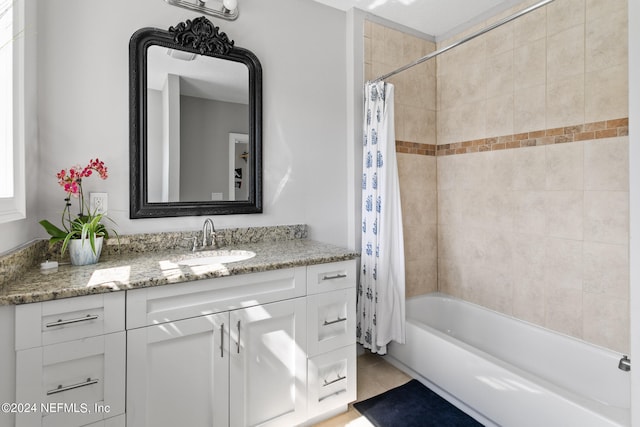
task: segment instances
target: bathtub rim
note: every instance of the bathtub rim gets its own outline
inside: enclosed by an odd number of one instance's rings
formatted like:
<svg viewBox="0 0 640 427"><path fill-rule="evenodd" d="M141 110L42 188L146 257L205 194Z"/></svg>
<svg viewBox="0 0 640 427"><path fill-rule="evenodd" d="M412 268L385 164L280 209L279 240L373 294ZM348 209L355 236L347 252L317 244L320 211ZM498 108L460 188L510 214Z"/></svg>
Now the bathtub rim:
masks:
<svg viewBox="0 0 640 427"><path fill-rule="evenodd" d="M410 301L429 298L440 298L473 306L481 310L487 311L510 320L560 336L574 342L589 346L594 348L598 351L609 354L615 353L620 355L620 358L625 355L630 356L630 354L602 346L568 334L563 332L554 330L530 321L516 317L476 303L448 294L438 291L429 293L413 296L406 299L407 304ZM429 327L431 327L423 322L417 322ZM409 317L407 312L406 320L408 321ZM438 330L432 327L431 328L437 331ZM446 334L446 336L451 336Z"/></svg>

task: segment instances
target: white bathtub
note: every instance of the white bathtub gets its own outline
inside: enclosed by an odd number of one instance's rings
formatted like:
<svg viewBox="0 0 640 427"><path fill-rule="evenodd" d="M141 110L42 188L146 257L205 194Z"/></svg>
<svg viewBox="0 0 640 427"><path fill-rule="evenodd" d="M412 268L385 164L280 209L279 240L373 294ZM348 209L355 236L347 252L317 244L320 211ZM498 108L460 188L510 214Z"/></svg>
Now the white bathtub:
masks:
<svg viewBox="0 0 640 427"><path fill-rule="evenodd" d="M443 294L436 293L407 299L406 345L391 343L386 360L418 379L485 425L512 427L578 427L630 426L630 373L618 370L618 362L622 355Z"/></svg>

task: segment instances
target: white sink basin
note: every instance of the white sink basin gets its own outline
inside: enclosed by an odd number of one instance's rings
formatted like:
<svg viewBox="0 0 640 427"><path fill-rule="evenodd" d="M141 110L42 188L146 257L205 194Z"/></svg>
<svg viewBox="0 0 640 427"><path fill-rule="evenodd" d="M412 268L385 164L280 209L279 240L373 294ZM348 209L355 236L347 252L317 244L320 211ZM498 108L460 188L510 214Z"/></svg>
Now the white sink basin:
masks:
<svg viewBox="0 0 640 427"><path fill-rule="evenodd" d="M214 264L224 264L242 261L253 257L257 254L251 251L239 250L212 250L210 251L204 251L196 253L184 259L177 262L179 265L192 266L198 266Z"/></svg>

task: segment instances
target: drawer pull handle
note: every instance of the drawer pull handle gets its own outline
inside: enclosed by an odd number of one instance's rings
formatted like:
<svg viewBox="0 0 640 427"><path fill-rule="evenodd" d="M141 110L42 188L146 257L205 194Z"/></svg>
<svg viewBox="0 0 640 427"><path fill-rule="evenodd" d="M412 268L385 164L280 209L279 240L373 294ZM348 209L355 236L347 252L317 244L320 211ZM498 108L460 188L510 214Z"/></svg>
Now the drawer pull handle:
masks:
<svg viewBox="0 0 640 427"><path fill-rule="evenodd" d="M99 319L97 315L88 315L84 317L83 317L65 320L59 319L58 321L49 323L45 325L46 328L60 326L70 324L87 321Z"/></svg>
<svg viewBox="0 0 640 427"><path fill-rule="evenodd" d="M325 378L324 382L323 387L325 387L340 381L346 379L346 376L341 376L338 374L337 378L331 381L327 381Z"/></svg>
<svg viewBox="0 0 640 427"><path fill-rule="evenodd" d="M323 324L323 326L326 326L342 322L346 321L347 320L346 316L345 318L338 317L336 320L330 321L325 320Z"/></svg>
<svg viewBox="0 0 640 427"><path fill-rule="evenodd" d="M63 392L74 389L91 385L96 384L98 383L98 379L94 379L88 378L85 382L75 384L67 386L59 385L56 389L47 391L46 395L51 395Z"/></svg>
<svg viewBox="0 0 640 427"><path fill-rule="evenodd" d="M324 281L326 280L330 280L346 278L348 276L345 274L335 274L337 275L329 276L323 276L322 280Z"/></svg>
<svg viewBox="0 0 640 427"><path fill-rule="evenodd" d="M342 389L326 396L322 397L318 399L318 402L321 402L327 399L345 392L347 391L346 389Z"/></svg>

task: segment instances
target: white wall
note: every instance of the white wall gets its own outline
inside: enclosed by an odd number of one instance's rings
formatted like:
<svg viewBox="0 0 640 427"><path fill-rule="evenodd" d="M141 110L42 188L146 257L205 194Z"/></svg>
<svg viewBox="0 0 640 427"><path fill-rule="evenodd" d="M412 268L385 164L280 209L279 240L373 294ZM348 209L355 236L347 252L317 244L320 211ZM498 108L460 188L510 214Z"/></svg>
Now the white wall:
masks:
<svg viewBox="0 0 640 427"><path fill-rule="evenodd" d="M219 216L214 218L217 227L273 225L300 223L309 223L312 238L343 245L347 242L347 209L345 13L307 0L243 0L240 4L240 18L233 22L211 19L239 45L252 50L262 62L263 72L264 214L258 215ZM105 182L95 177L85 181L85 191L106 191L109 195L109 213L121 234L158 231L199 229L203 218L195 217L129 220L129 151L128 45L131 34L141 27L166 28L199 15L158 0L115 0L106 2L95 0L48 0L38 4L38 122L39 128L38 213L27 222L31 226L44 217L55 223L60 215L65 195L56 183L55 173L60 169L87 162L97 156L106 162L110 176ZM35 226L36 232L24 233L11 224L6 232L17 234L9 245L0 242L0 251L14 247L32 237L47 237Z"/></svg>

